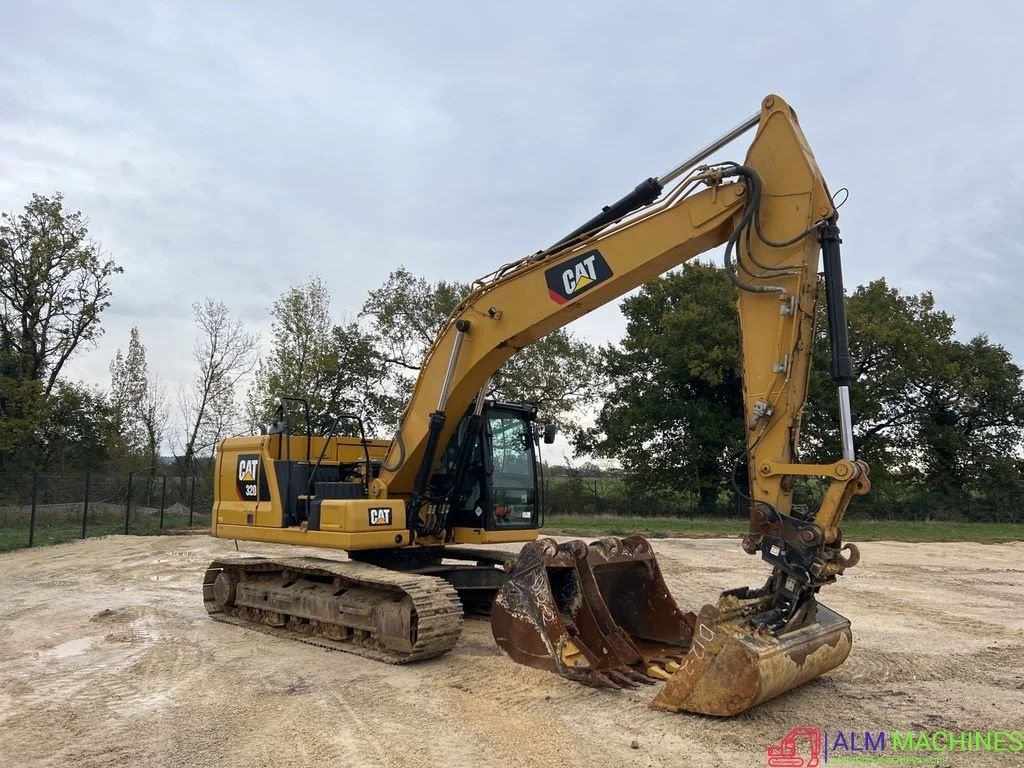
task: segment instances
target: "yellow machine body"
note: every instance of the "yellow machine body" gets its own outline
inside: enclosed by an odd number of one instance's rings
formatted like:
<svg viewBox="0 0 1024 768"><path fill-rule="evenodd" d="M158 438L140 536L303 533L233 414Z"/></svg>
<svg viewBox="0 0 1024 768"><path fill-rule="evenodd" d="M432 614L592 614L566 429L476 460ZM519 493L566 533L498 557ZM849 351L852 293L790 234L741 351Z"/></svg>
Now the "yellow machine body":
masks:
<svg viewBox="0 0 1024 768"><path fill-rule="evenodd" d="M444 653L456 642L458 602L491 610L494 639L514 659L594 686L617 687L670 679L654 701L658 709L732 716L837 667L850 652L850 622L816 602L817 592L857 562L856 548L843 543L840 525L851 498L869 491L868 466L854 457L849 409L849 374L836 208L792 107L772 94L745 124L660 179L651 178L551 248L513 262L474 282L428 350L393 441L275 434L225 440L218 451L213 534L223 538L345 549L354 563L294 558L214 562L203 586L207 607L214 617L397 663ZM490 378L515 352L665 272L720 245L738 296L751 523L742 547L773 567L765 587L729 590L712 606L684 614L671 599L649 544L638 536L592 543L535 540L541 523L536 478L538 432L527 407L486 401ZM798 450L814 338L819 266L823 267L843 439L842 456L826 464L800 464ZM825 491L814 514L793 510L795 480L812 476L825 479ZM700 164L712 151L756 128L744 162ZM518 556L447 546L527 541Z"/></svg>
<svg viewBox="0 0 1024 768"><path fill-rule="evenodd" d="M288 523L283 501L289 497L287 466L292 463L295 474L290 494L303 502L310 495L301 486L295 465L314 466L319 456L321 471L359 465L365 454L360 438L269 434L229 438L222 442L217 455L215 497L211 533L218 538L329 548L349 551L388 549L412 546L404 499L394 498L377 500L368 498L323 500L320 504L319 526L313 529L306 522ZM448 544L494 544L531 541L537 537L537 530L490 531L478 528L462 526L454 528ZM371 462L383 460L390 445L389 441L369 440L366 447ZM442 542L430 539L415 543L422 546L439 546Z"/></svg>

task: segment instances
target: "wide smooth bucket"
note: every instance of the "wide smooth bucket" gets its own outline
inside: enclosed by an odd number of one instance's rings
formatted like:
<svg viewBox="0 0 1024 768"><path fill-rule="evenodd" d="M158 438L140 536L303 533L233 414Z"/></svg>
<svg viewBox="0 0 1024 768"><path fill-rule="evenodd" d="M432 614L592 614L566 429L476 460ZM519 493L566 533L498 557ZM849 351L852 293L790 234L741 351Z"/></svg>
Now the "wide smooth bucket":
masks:
<svg viewBox="0 0 1024 768"><path fill-rule="evenodd" d="M707 605L699 612L692 645L681 666L664 685L651 703L651 708L668 711L684 711L721 716L736 715L801 685L837 667L845 661L851 650L852 635L849 620L818 603L816 620L804 627L777 636L753 629L749 622L736 618L722 620L718 607Z"/></svg>

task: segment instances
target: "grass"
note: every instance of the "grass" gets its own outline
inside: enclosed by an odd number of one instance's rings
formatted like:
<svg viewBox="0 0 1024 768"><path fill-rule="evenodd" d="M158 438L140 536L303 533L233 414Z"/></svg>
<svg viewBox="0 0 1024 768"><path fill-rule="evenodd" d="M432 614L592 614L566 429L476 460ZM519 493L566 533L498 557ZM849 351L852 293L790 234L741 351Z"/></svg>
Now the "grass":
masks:
<svg viewBox="0 0 1024 768"><path fill-rule="evenodd" d="M746 531L746 521L736 518L711 518L623 517L607 515L587 516L549 516L543 531L547 535L594 536L641 534L651 538L684 538L741 537ZM1024 524L998 523L972 523L945 521L916 521L850 520L843 525L844 538L851 541L968 542L994 543L1024 540ZM63 515L38 515L33 545L56 544L81 539L81 519ZM0 552L27 547L29 531L28 517L0 519ZM90 514L86 532L88 537L125 533L123 513ZM129 518L129 533L133 535L161 534L158 515L146 513ZM162 532L188 528L188 514L166 513ZM193 528L207 527L209 517L195 514Z"/></svg>
<svg viewBox="0 0 1024 768"><path fill-rule="evenodd" d="M740 537L747 531L746 521L738 518L712 518L624 517L605 515L589 516L548 516L543 532L550 535L593 536L640 534L653 538L683 538ZM1024 524L1000 523L973 523L946 521L849 520L842 524L844 539L852 541L969 542L994 543L1024 540Z"/></svg>
<svg viewBox="0 0 1024 768"><path fill-rule="evenodd" d="M82 538L81 518L72 518L66 515L38 515L33 538L33 546L63 543ZM165 513L162 531L159 516L148 513L129 518L128 533L132 535L152 535L173 530L189 528L189 514L184 514ZM27 516L16 521L10 519L0 520L0 552L28 547L29 531L29 520ZM125 533L123 512L119 514L90 514L86 528L86 537ZM192 527L208 527L210 516L195 514Z"/></svg>

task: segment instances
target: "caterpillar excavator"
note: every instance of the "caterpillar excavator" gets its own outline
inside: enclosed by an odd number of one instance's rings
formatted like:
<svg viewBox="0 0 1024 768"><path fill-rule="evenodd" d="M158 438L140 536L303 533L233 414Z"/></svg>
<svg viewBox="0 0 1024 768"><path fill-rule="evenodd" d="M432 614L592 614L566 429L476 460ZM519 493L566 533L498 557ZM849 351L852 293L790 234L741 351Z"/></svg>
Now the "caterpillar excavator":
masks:
<svg viewBox="0 0 1024 768"><path fill-rule="evenodd" d="M235 556L212 562L204 579L204 600L212 618L385 662L406 663L438 656L456 645L464 614L489 613L494 640L514 660L591 686L614 688L659 684L652 708L726 716L742 712L843 664L851 649L850 623L818 601L818 593L859 560L856 547L843 541L840 524L852 497L869 491L868 466L855 458L849 395L851 384L836 208L791 106L771 94L753 116L661 177L649 179L546 250L507 264L474 283L432 343L392 441L367 440L359 417L344 413L326 435L311 435L307 402L286 397L265 434L226 439L218 448L212 533L221 538L345 550L344 558ZM724 244L725 269L738 290L751 522L741 546L771 567L764 585L729 590L696 612L679 609L665 583L650 544L640 536L560 543L537 535L543 523L537 480L539 443L553 440L553 430L537 423L535 408L487 399L490 378L511 355L558 328L704 252ZM819 261L823 269L833 376L838 393L842 456L829 464L800 463L798 449L814 337ZM815 509L792 504L796 482L809 476L825 479L825 491ZM704 162L749 130L756 130L743 162ZM519 552L481 547L522 542Z"/></svg>

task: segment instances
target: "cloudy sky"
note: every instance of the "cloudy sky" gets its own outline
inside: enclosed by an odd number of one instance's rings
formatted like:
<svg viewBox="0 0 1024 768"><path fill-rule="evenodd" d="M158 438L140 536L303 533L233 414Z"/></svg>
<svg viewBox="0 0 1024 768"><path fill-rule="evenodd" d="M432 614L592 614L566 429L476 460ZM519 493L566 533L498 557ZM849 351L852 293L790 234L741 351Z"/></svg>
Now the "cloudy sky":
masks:
<svg viewBox="0 0 1024 768"><path fill-rule="evenodd" d="M793 103L831 187L852 190L841 215L848 286L882 276L907 291L933 290L940 306L956 315L962 335L984 332L1024 360L1024 252L1019 233L1024 215L1024 56L1019 39L1024 17L1021 4L1008 2L684 3L604 2L556 3L152 2L116 3L7 0L0 30L0 208L17 211L33 193L64 192L67 204L88 214L92 233L122 266L100 344L74 362L72 376L106 383L108 362L136 324L149 351L150 364L172 387L192 373L190 304L206 295L218 297L266 336L268 306L283 289L318 273L332 290L336 319L354 318L367 292L401 264L433 279L469 280L550 243L648 176L657 175L758 109L761 97L775 91ZM624 323L613 305L578 321L571 329L597 342L617 339ZM740 159L742 144L721 158Z"/></svg>

